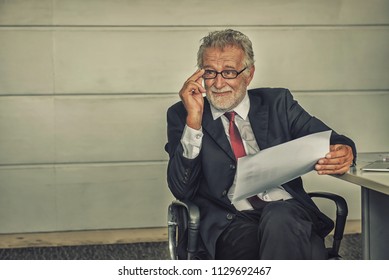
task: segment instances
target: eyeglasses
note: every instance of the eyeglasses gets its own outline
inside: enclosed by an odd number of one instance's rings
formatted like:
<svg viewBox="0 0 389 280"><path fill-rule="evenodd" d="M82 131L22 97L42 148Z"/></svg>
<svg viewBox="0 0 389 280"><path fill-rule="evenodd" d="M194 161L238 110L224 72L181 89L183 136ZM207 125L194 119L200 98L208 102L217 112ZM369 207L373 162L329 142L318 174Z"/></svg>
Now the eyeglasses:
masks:
<svg viewBox="0 0 389 280"><path fill-rule="evenodd" d="M212 70L205 70L204 74L202 76L203 79L215 79L219 73L224 79L234 79L245 70L248 68L246 67L240 71L234 70L224 70L220 72L219 72Z"/></svg>

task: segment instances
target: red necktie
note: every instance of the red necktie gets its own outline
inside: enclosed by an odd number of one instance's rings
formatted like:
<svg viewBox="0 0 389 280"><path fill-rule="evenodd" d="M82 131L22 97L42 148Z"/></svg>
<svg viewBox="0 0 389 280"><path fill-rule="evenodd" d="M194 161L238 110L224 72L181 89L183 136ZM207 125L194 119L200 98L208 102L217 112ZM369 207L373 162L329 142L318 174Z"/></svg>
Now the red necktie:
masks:
<svg viewBox="0 0 389 280"><path fill-rule="evenodd" d="M237 126L236 125L234 121L236 112L232 111L233 112L226 112L225 115L229 121L229 129L230 141L232 148L233 151L236 158L237 159L241 157L246 156L246 154L241 136ZM266 203L257 196L255 195L251 197L248 197L247 199L254 209L262 209Z"/></svg>
<svg viewBox="0 0 389 280"><path fill-rule="evenodd" d="M241 136L239 131L234 121L235 119L235 114L237 114L233 111L231 112L226 112L225 115L229 121L229 132L232 149L236 158L237 159L241 157L246 156L246 154Z"/></svg>

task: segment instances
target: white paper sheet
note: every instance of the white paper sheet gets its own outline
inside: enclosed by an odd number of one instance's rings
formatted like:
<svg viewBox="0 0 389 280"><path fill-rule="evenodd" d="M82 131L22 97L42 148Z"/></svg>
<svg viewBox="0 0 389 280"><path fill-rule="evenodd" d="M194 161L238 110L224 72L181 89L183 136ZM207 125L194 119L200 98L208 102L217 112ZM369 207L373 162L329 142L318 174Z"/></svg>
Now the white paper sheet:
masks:
<svg viewBox="0 0 389 280"><path fill-rule="evenodd" d="M326 131L313 134L263 150L254 155L242 157L238 159L237 170L236 186L232 202L233 203L259 193L263 192L267 189L281 185L313 170L315 165L319 159L324 157L329 151L329 142L331 131Z"/></svg>

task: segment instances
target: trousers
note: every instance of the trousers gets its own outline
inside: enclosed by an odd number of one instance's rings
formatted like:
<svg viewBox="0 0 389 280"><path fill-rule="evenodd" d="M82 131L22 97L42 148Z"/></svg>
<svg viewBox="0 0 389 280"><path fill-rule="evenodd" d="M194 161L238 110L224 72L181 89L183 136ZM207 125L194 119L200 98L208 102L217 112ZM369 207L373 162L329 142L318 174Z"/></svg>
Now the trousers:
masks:
<svg viewBox="0 0 389 280"><path fill-rule="evenodd" d="M295 199L291 199L283 201L276 201L267 203L260 209L239 212L234 219L217 240L215 259L250 260L260 259L271 260L294 260L317 259L327 259L327 252L323 239L315 231L315 215L305 208Z"/></svg>

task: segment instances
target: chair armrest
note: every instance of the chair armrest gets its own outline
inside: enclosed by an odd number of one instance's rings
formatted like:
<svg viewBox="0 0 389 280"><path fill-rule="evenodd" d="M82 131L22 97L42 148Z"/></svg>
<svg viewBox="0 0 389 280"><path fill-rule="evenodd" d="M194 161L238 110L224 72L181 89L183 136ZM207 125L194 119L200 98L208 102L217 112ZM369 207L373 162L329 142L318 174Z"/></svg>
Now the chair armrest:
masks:
<svg viewBox="0 0 389 280"><path fill-rule="evenodd" d="M174 200L170 205L168 211L168 228L169 248L171 259L177 259L177 239L176 230L178 227L178 238L180 238L180 235L184 235L187 229L187 238L188 242L187 246L188 258L190 260L197 250L198 237L198 233L200 224L200 212L198 206L193 203L194 202L186 201Z"/></svg>
<svg viewBox="0 0 389 280"><path fill-rule="evenodd" d="M337 255L339 251L340 245L341 240L342 240L346 222L346 220L348 213L348 208L346 200L342 197L336 194L325 192L311 192L307 194L312 198L316 197L319 198L323 198L332 200L335 203L336 207L336 220L334 234L334 239L333 243L332 252L333 253Z"/></svg>
<svg viewBox="0 0 389 280"><path fill-rule="evenodd" d="M200 224L200 212L198 206L193 203L194 202L183 200L184 201L178 200L176 200L172 202L173 207L185 207L186 210L188 215L188 221L189 227L194 229L198 229Z"/></svg>
<svg viewBox="0 0 389 280"><path fill-rule="evenodd" d="M310 197L315 197L326 198L332 200L336 204L337 210L337 215L346 216L348 215L348 209L346 200L342 197L338 195L333 193L323 192L311 192L309 193L308 193Z"/></svg>

